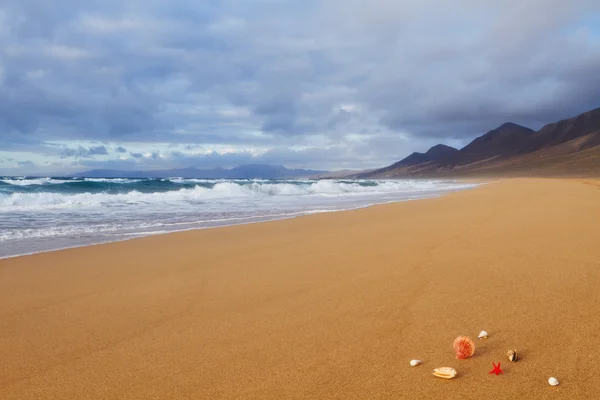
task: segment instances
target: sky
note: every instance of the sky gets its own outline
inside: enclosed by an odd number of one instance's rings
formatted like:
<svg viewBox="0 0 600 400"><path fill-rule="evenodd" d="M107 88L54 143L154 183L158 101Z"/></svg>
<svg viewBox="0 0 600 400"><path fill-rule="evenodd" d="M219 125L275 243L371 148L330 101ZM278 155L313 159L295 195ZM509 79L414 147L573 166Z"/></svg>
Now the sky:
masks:
<svg viewBox="0 0 600 400"><path fill-rule="evenodd" d="M325 170L364 169L385 166L440 142L459 147L508 120L537 130L544 125L600 106L600 2L596 0L450 0L349 0L0 0L0 175L65 174L97 168L135 170L193 167L229 167L249 163L266 163Z"/></svg>

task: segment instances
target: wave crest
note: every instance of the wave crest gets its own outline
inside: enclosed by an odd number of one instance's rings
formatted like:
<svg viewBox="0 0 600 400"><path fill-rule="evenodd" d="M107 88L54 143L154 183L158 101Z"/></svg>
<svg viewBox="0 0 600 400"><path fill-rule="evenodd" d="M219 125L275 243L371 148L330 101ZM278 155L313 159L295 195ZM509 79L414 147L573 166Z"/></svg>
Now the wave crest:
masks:
<svg viewBox="0 0 600 400"><path fill-rule="evenodd" d="M168 187L154 188L145 188L141 185L149 185L148 180L136 180L124 191L115 193L108 190L97 192L86 191L76 192L70 191L66 193L55 191L18 192L0 194L0 212L82 208L112 207L134 205L156 205L199 204L214 202L238 201L242 198L274 198L283 197L287 199L321 196L319 197L364 196L435 191L463 188L469 186L449 182L417 181L359 181L341 180L255 181L206 181L194 183L183 180L185 187L166 179ZM73 185L68 180L66 185Z"/></svg>

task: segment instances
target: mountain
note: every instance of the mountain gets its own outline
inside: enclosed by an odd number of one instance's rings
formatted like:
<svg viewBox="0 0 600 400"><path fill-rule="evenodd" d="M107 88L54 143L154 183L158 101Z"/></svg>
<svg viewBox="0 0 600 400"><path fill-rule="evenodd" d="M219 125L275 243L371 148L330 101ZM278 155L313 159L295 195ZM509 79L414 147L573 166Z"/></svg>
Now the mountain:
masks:
<svg viewBox="0 0 600 400"><path fill-rule="evenodd" d="M509 122L502 125L478 137L461 149L457 150L443 145L435 146L425 153L414 153L402 160L387 167L355 175L361 178L370 178L464 176L485 175L489 176L510 175L587 175L596 176L600 175L600 107L575 117L548 124L537 131Z"/></svg>
<svg viewBox="0 0 600 400"><path fill-rule="evenodd" d="M395 164L399 166L412 165L428 162L436 162L443 163L448 161L452 159L458 152L458 150L452 147L443 144L439 144L430 148L427 152L423 153L415 152L410 155L404 159Z"/></svg>
<svg viewBox="0 0 600 400"><path fill-rule="evenodd" d="M531 139L534 130L512 123L508 122L496 128L477 138L459 151L454 164L464 165L485 160L489 160L499 157L508 157L516 155Z"/></svg>
<svg viewBox="0 0 600 400"><path fill-rule="evenodd" d="M432 147L425 153L415 152L398 162L387 167L371 171L367 171L354 175L355 178L386 177L392 177L396 175L410 175L438 169L451 162L459 151L452 147L443 144L439 144Z"/></svg>
<svg viewBox="0 0 600 400"><path fill-rule="evenodd" d="M229 169L222 168L204 169L198 169L193 167L180 169L157 170L145 171L131 171L96 169L72 175L77 177L104 178L166 178L170 177L193 178L218 179L278 179L308 177L325 173L328 171L323 171L303 169L289 169L282 166L261 164L248 164Z"/></svg>
<svg viewBox="0 0 600 400"><path fill-rule="evenodd" d="M551 123L545 126L533 135L531 141L522 153L532 152L545 147L549 147L561 144L596 132L600 132L600 107L572 118L559 121L555 123ZM597 143L592 141L588 145L596 145Z"/></svg>

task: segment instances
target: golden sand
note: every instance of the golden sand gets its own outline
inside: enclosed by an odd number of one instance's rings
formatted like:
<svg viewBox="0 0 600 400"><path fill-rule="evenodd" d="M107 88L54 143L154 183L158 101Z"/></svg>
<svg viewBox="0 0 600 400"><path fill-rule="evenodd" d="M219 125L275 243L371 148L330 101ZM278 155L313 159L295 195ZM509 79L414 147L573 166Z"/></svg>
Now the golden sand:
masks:
<svg viewBox="0 0 600 400"><path fill-rule="evenodd" d="M600 316L600 185L599 181L522 179L496 182L479 188L438 198L378 206L360 210L309 216L289 220L164 235L110 244L0 260L0 399L331 399L470 398L474 399L557 398L592 399L600 393L599 349ZM457 335L469 335L478 347L473 358L455 360L452 344ZM434 367L453 366L459 373L453 381L432 377ZM512 347L519 351L520 361L509 364L505 352ZM499 360L505 373L498 376L487 374ZM475 339L481 329L490 332L487 340ZM561 384L553 388L546 382L553 375ZM410 367L410 359L424 360L420 366Z"/></svg>

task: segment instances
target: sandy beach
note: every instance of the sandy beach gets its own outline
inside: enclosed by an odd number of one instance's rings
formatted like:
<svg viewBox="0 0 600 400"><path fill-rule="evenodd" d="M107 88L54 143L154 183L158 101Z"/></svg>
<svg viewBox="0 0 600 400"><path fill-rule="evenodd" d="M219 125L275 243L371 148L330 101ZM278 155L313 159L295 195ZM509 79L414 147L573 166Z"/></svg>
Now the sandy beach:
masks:
<svg viewBox="0 0 600 400"><path fill-rule="evenodd" d="M249 225L178 233L123 242L0 260L0 399L355 399L448 398L477 399L552 398L591 399L600 394L600 373L597 367L600 317L600 180L517 179L500 181L442 197ZM470 335L478 345L474 358L456 360L451 344L457 335ZM432 369L443 366L455 367L459 376L450 382L431 376ZM510 364L504 354L510 348L519 349L521 360ZM487 374L499 360L505 373L498 376ZM485 342L474 339L483 328L491 334ZM557 388L547 385L550 375L561 381ZM424 360L421 366L409 367L410 359Z"/></svg>

